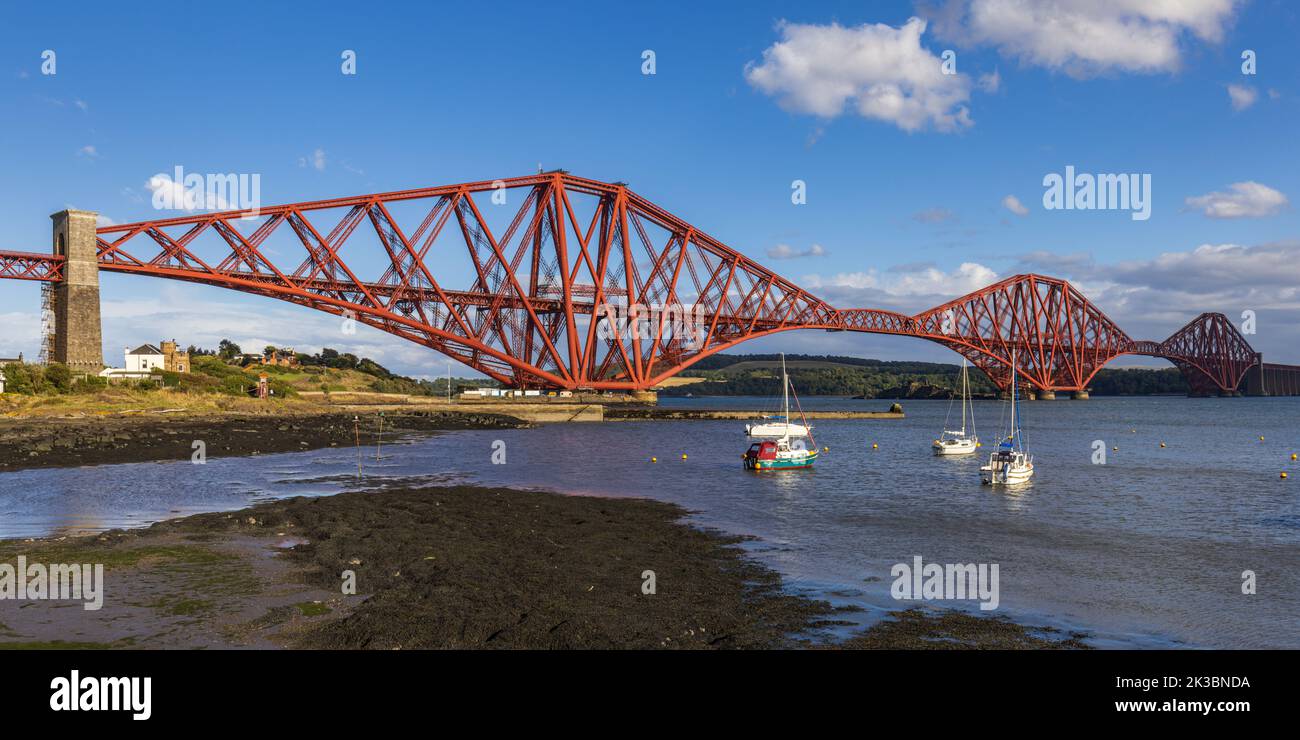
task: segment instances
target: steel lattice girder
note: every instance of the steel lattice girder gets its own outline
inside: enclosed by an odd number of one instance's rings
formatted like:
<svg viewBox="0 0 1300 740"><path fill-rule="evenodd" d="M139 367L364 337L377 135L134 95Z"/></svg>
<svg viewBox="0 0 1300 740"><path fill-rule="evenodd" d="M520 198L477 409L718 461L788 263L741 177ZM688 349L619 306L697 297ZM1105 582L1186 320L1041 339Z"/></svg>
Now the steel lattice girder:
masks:
<svg viewBox="0 0 1300 740"><path fill-rule="evenodd" d="M1014 276L916 316L916 333L955 349L987 374L1001 389L1009 388L1011 353L1014 348L1018 373L1029 385L1046 390L1082 390L1106 362L1127 351L1133 341L1109 318L1064 280L1031 274Z"/></svg>
<svg viewBox="0 0 1300 740"><path fill-rule="evenodd" d="M1237 328L1225 315L1218 313L1203 313L1156 347L1154 352L1145 352L1171 360L1181 369L1194 393L1205 393L1236 390L1245 374L1253 367L1262 362L1262 356L1255 352Z"/></svg>
<svg viewBox="0 0 1300 740"><path fill-rule="evenodd" d="M1081 390L1107 361L1126 353L1165 356L1189 374L1189 381L1231 390L1257 356L1222 314L1205 314L1163 343L1135 342L1066 281L1039 275L1016 275L915 316L874 309L837 309L621 185L585 179L561 172L228 212L195 214L97 229L101 270L190 281L275 298L348 317L441 352L510 386L639 390L650 389L704 357L753 338L798 328L905 335L936 341L965 356L1005 390L1012 348L1023 383L1045 390ZM0 251L0 277L60 281L63 259L50 255ZM448 266L456 256L463 262L468 284L448 287L457 277ZM692 321L680 321L683 306L694 308Z"/></svg>
<svg viewBox="0 0 1300 740"><path fill-rule="evenodd" d="M20 279L42 281L59 281L63 279L64 257L33 253L0 251L0 278Z"/></svg>

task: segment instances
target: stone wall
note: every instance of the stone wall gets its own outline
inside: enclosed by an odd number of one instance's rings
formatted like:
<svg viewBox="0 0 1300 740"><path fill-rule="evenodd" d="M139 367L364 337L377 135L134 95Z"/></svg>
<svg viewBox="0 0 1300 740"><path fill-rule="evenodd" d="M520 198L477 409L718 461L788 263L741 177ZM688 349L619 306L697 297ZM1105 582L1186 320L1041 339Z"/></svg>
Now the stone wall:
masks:
<svg viewBox="0 0 1300 740"><path fill-rule="evenodd" d="M54 253L65 256L64 279L55 287L55 336L53 361L66 364L76 372L97 373L104 367L102 348L95 212L68 210L53 214Z"/></svg>

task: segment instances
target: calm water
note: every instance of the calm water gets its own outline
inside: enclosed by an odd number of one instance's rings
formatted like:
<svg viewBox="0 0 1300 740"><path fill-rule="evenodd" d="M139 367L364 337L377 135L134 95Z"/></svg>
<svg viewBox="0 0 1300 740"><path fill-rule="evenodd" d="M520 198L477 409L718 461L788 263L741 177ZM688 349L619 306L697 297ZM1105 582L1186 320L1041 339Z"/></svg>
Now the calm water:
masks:
<svg viewBox="0 0 1300 740"><path fill-rule="evenodd" d="M811 471L760 475L742 470L740 456L746 445L741 422L630 422L552 425L540 429L456 432L385 449L382 463L366 450L365 486L399 478L535 487L585 494L650 497L685 505L696 523L759 538L751 548L757 557L781 572L794 589L864 607L863 623L900 604L889 597L890 567L920 554L929 563L999 563L1002 613L1039 623L1090 630L1101 646L1300 647L1300 469L1289 457L1300 450L1300 399L1098 399L1025 404L1025 435L1039 469L1032 484L1013 492L980 486L976 472L983 456L933 458L927 449L949 410L948 402L905 402L906 420L819 420L813 423L817 444L831 447ZM256 501L291 495L334 493L356 485L356 450L334 449L191 464L187 461L0 473L0 537L26 537L139 525L188 513L239 508ZM768 399L665 399L665 406L770 408ZM1003 403L976 402L977 428L988 442L997 438ZM806 398L804 408L883 408L888 402ZM1256 572L1258 594L1240 593L1244 570ZM506 442L506 465L491 464L494 440ZM1104 441L1107 464L1092 464L1094 439Z"/></svg>

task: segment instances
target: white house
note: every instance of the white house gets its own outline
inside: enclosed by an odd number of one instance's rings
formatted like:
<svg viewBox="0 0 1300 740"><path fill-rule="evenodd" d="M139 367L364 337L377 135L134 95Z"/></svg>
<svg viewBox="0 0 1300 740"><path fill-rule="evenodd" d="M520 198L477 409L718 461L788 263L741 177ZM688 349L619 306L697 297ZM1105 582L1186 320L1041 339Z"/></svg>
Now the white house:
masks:
<svg viewBox="0 0 1300 740"><path fill-rule="evenodd" d="M124 349L125 368L105 368L99 373L100 377L113 379L132 378L150 378L152 368L165 369L165 356L161 350L152 344L145 344L133 350L129 348Z"/></svg>
<svg viewBox="0 0 1300 740"><path fill-rule="evenodd" d="M149 374L152 368L165 369L165 357L162 351L152 344L146 344L125 352L125 368L128 373L138 373Z"/></svg>

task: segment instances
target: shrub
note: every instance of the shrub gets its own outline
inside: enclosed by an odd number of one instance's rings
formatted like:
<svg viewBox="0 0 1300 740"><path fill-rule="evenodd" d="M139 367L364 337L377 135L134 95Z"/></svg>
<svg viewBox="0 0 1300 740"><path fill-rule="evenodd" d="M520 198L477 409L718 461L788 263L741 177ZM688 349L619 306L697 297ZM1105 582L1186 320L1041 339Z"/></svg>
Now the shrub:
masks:
<svg viewBox="0 0 1300 740"><path fill-rule="evenodd" d="M59 363L51 363L44 369L44 377L53 390L61 393L70 391L73 384L73 377L71 369L66 365Z"/></svg>

